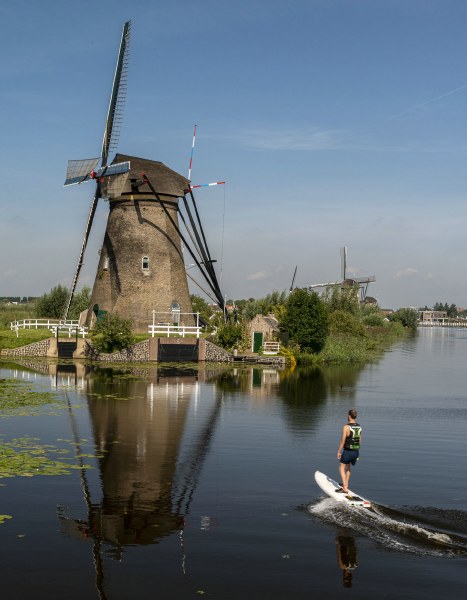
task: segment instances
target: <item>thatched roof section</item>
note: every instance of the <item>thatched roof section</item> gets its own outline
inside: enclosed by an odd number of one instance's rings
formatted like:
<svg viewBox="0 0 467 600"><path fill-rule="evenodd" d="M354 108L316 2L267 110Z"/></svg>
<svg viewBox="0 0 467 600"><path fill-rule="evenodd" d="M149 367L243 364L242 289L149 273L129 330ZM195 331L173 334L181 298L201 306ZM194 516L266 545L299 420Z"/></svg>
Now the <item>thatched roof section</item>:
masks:
<svg viewBox="0 0 467 600"><path fill-rule="evenodd" d="M189 187L189 180L166 166L161 162L117 153L112 163L116 163L130 161L130 172L121 195L134 194L136 191L131 189L131 180L141 180L143 172L147 177L153 186L159 194L167 196L183 197L185 192ZM139 186L137 193L147 196L153 194L146 184Z"/></svg>

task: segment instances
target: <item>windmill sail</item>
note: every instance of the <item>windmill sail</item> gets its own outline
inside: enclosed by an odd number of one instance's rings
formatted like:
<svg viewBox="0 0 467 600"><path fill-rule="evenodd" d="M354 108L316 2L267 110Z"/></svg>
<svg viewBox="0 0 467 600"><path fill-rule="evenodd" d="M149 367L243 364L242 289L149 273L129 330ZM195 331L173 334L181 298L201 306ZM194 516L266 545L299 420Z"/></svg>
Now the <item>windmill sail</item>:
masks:
<svg viewBox="0 0 467 600"><path fill-rule="evenodd" d="M130 169L130 163L126 162L118 163L100 167L99 169L95 170L95 168L100 159L94 159L72 160L68 161L67 174L64 186L79 184L92 179L99 179L102 177L108 177L121 174L128 173Z"/></svg>
<svg viewBox="0 0 467 600"><path fill-rule="evenodd" d="M347 247L342 247L340 248L341 258L341 277L342 281L345 281L346 277L347 265Z"/></svg>
<svg viewBox="0 0 467 600"><path fill-rule="evenodd" d="M110 174L111 167L107 165L109 152L115 148L118 142L122 121L123 112L126 96L128 69L131 21L124 23L115 73L105 127L101 153L101 167L95 174L94 169L99 159L95 162L93 167L82 177L82 181L93 178L98 182L88 216L80 254L64 312L62 319L66 320L75 291L83 261L87 244L99 198L102 197L100 177ZM83 161L69 161L73 163L81 162L83 170L87 170L95 159L88 159ZM129 171L129 164L127 163L128 168L113 164L113 167L120 167L118 175ZM81 181L70 181L67 186ZM70 177L67 172L67 182ZM70 178L74 179L76 175Z"/></svg>

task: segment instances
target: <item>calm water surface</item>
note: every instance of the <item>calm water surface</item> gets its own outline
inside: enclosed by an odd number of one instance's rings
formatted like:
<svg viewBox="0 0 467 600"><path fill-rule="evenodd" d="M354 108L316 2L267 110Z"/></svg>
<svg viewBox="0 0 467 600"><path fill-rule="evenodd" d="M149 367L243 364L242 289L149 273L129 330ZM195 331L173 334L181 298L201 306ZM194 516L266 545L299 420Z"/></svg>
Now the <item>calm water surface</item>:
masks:
<svg viewBox="0 0 467 600"><path fill-rule="evenodd" d="M4 598L204 598L228 599L339 598L460 598L467 586L467 501L465 471L467 330L427 329L395 346L379 363L368 366L282 372L271 369L200 369L164 367L121 370L41 363L0 363L0 378L28 379L39 390L53 391L57 398L53 406L0 412L0 445L25 436L69 451L66 460L77 467L70 475L4 478L0 482L0 513L13 516L0 525L1 591ZM350 407L357 408L364 433L361 459L353 470L351 487L375 502L376 512L344 509L322 495L312 476L317 469L337 478L337 445Z"/></svg>

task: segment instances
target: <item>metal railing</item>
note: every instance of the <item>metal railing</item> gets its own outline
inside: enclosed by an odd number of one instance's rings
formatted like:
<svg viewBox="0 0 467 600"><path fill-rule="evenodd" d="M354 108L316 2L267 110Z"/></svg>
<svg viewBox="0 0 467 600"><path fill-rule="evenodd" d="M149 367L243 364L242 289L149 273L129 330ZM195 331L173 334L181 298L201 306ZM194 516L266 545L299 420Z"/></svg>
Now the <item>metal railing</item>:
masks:
<svg viewBox="0 0 467 600"><path fill-rule="evenodd" d="M162 313L157 313L153 310L153 320L151 325L148 325L148 331L152 338L156 335L166 335L167 337L176 336L186 337L187 336L194 336L199 338L203 328L199 324L199 313L166 312ZM183 315L187 315L195 319L196 325L194 326L185 325L184 323L180 323L180 317ZM165 321L159 321L160 317L165 317ZM167 316L171 318L171 321L167 320Z"/></svg>

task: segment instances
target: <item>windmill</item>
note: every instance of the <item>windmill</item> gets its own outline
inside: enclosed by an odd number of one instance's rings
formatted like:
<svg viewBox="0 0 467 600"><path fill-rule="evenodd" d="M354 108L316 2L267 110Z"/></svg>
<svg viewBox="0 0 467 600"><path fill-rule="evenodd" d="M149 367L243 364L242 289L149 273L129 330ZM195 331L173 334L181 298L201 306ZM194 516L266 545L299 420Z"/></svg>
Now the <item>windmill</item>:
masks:
<svg viewBox="0 0 467 600"><path fill-rule="evenodd" d="M347 247L340 247L341 263L341 281L316 284L309 285L307 289L312 290L318 288L325 288L337 285L341 287L340 288L358 286L360 301L364 303L367 293L369 283L376 281L375 276L359 277L347 277Z"/></svg>
<svg viewBox="0 0 467 600"><path fill-rule="evenodd" d="M153 313L171 314L178 324L194 325L194 322L181 244L187 249L206 282L211 296L222 307L223 299L196 204L190 181L160 162L118 153L108 165L110 147L115 148L115 140L120 128L127 74L130 21L124 26L104 136L100 168L95 172L98 160L81 161L79 173L74 160L67 175L66 186L94 179L97 184L89 215L75 278L71 288L67 311L72 300L99 197L109 200L109 214L91 298L91 309L87 312L86 323L89 327L100 315L110 312L132 320L135 330L146 331ZM183 234L180 227L179 218L184 228ZM162 321L170 321L166 315Z"/></svg>

